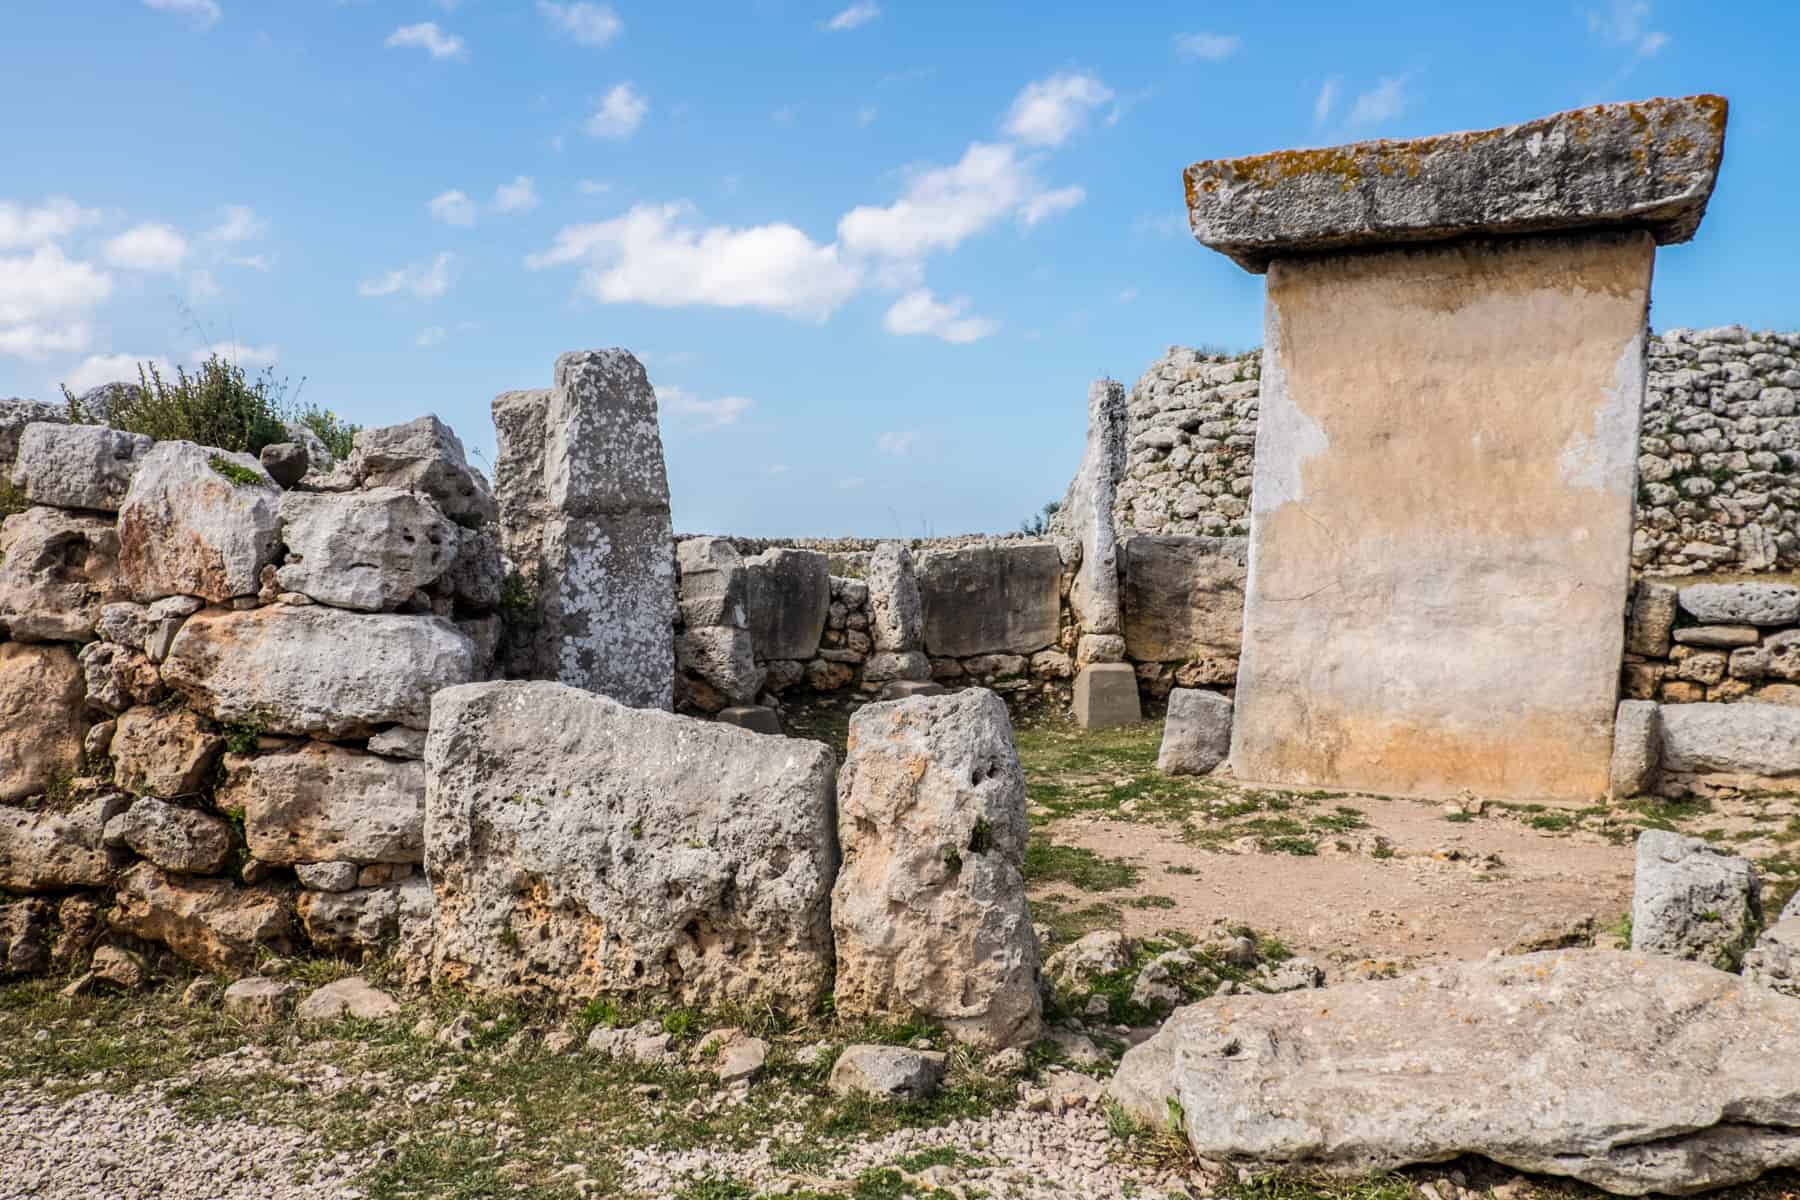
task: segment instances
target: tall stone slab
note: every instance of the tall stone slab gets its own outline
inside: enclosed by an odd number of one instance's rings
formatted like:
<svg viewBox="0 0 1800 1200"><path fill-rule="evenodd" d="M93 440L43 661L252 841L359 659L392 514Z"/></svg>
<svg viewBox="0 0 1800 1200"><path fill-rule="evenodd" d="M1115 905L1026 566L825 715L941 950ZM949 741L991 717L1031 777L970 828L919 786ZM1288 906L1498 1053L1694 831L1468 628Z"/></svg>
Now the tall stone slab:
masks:
<svg viewBox="0 0 1800 1200"><path fill-rule="evenodd" d="M653 390L642 365L625 349L565 353L557 359L552 390L505 393L493 405L499 440L499 501L502 545L532 597L529 616L513 613L506 655L508 673L557 681L611 697L630 706L668 708L673 704L675 575L668 487Z"/></svg>
<svg viewBox="0 0 1800 1200"><path fill-rule="evenodd" d="M1107 378L1092 382L1088 394L1088 439L1085 453L1064 505L1069 511L1069 529L1081 548L1080 563L1071 586L1070 601L1083 634L1116 635L1122 632L1122 618L1118 568L1118 543L1113 516L1119 486L1125 471L1127 448L1127 416L1124 386Z"/></svg>
<svg viewBox="0 0 1800 1200"><path fill-rule="evenodd" d="M1268 280L1245 620L1230 764L1239 779L1425 794L1462 790L1514 796L1595 797L1606 791L1628 575L1647 310L1655 244L1691 238L1709 197L1722 149L1726 104L1716 96L1597 107L1495 131L1195 164L1185 178L1195 236Z"/></svg>

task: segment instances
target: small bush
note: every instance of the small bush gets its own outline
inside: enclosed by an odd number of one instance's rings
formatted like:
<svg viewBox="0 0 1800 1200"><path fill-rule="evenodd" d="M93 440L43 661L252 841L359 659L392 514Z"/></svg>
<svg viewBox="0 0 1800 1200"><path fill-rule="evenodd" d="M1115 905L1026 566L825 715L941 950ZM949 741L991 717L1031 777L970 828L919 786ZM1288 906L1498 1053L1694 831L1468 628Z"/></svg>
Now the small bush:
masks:
<svg viewBox="0 0 1800 1200"><path fill-rule="evenodd" d="M335 459L340 461L348 458L353 447L354 435L361 429L361 425L343 421L333 412L310 404L292 411L291 420L317 435Z"/></svg>

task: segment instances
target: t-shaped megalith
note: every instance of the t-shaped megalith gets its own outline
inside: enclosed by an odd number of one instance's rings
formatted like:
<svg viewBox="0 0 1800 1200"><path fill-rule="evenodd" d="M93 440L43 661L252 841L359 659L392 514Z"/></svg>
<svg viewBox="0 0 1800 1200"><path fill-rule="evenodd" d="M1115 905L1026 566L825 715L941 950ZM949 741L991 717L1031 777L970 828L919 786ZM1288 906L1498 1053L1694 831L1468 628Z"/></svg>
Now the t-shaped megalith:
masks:
<svg viewBox="0 0 1800 1200"><path fill-rule="evenodd" d="M1268 278L1244 636L1230 761L1237 778L1420 794L1472 790L1509 796L1592 797L1605 794L1627 588L1645 338L1654 245L1692 237L1711 192L1722 150L1727 105L1717 96L1597 106L1503 129L1198 163L1185 172L1191 225L1198 240Z"/></svg>

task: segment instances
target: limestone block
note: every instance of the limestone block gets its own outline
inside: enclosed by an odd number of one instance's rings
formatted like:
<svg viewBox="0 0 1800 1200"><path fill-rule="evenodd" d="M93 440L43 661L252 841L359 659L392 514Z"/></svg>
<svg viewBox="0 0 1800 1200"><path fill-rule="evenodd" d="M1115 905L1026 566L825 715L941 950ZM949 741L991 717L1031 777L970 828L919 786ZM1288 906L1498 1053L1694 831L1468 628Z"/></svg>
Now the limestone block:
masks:
<svg viewBox="0 0 1800 1200"><path fill-rule="evenodd" d="M1754 947L1745 955L1744 966L1745 979L1786 995L1800 998L1800 918L1785 917L1761 932Z"/></svg>
<svg viewBox="0 0 1800 1200"><path fill-rule="evenodd" d="M1030 654L1054 644L1059 630L1061 559L1055 546L1047 543L996 543L957 549L926 550L918 560L918 581L922 604L926 648L932 656L963 657L987 653Z"/></svg>
<svg viewBox="0 0 1800 1200"><path fill-rule="evenodd" d="M84 641L93 636L102 607L127 598L129 593L118 575L118 538L112 520L37 505L7 518L0 528L0 621L15 641Z"/></svg>
<svg viewBox="0 0 1800 1200"><path fill-rule="evenodd" d="M643 366L627 350L616 349L570 352L557 357L554 370L555 384L547 403L544 478L548 507L570 518L634 511L667 511L669 495L655 396Z"/></svg>
<svg viewBox="0 0 1800 1200"><path fill-rule="evenodd" d="M226 1014L251 1023L272 1023L284 1019L289 1015L304 989L298 982L278 978L256 976L237 980L226 988L221 998L221 1010Z"/></svg>
<svg viewBox="0 0 1800 1200"><path fill-rule="evenodd" d="M232 851L231 826L215 815L146 796L136 800L128 809L112 817L104 827L104 842L125 847L167 871L180 874L212 874L223 868Z"/></svg>
<svg viewBox="0 0 1800 1200"><path fill-rule="evenodd" d="M1750 1180L1767 1170L1800 1162L1800 1142L1791 1135L1800 1113L1791 1066L1800 1048L1794 1001L1708 967L1616 951L1565 950L1433 966L1394 980L1339 983L1325 992L1219 996L1179 1010L1154 1037L1127 1052L1109 1091L1138 1120L1164 1122L1176 1111L1195 1154L1214 1161L1248 1161L1351 1176L1474 1154L1520 1171L1572 1177L1617 1194L1684 1194Z"/></svg>
<svg viewBox="0 0 1800 1200"><path fill-rule="evenodd" d="M1157 764L1158 770L1165 774L1207 774L1224 761L1229 755L1233 709L1231 699L1216 692L1176 688L1169 693L1166 719Z"/></svg>
<svg viewBox="0 0 1800 1200"><path fill-rule="evenodd" d="M422 875L395 883L340 892L301 892L295 904L305 936L315 948L328 953L349 953L393 946L410 971L421 975L432 957L432 887Z"/></svg>
<svg viewBox="0 0 1800 1200"><path fill-rule="evenodd" d="M282 949L291 930L290 912L277 894L264 889L238 886L222 879L167 875L153 864L140 861L121 875L114 909L108 917L114 929L164 945L180 957L213 973L248 969L254 962L258 947Z"/></svg>
<svg viewBox="0 0 1800 1200"><path fill-rule="evenodd" d="M1652 792L1657 781L1662 752L1662 731L1659 708L1655 703L1644 700L1624 700L1618 705L1609 775L1609 794L1615 802Z"/></svg>
<svg viewBox="0 0 1800 1200"><path fill-rule="evenodd" d="M764 659L803 660L813 657L818 651L830 604L829 562L824 555L811 551L777 548L747 559L750 627L757 655Z"/></svg>
<svg viewBox="0 0 1800 1200"><path fill-rule="evenodd" d="M43 792L55 782L73 775L80 768L86 724L83 718L84 674L75 656L66 646L0 643L0 742L7 750L0 758L0 801L17 800Z"/></svg>
<svg viewBox="0 0 1800 1200"><path fill-rule="evenodd" d="M676 640L676 660L680 669L697 676L717 690L729 705L752 705L760 691L767 672L755 662L752 637L748 629L715 625L685 628Z"/></svg>
<svg viewBox="0 0 1800 1200"><path fill-rule="evenodd" d="M666 509L593 517L554 517L543 530L543 573L540 597L540 660L551 678L637 706L667 708L672 704L674 664L673 635L675 596L672 534Z"/></svg>
<svg viewBox="0 0 1800 1200"><path fill-rule="evenodd" d="M899 542L882 542L870 555L867 567L869 633L876 651L891 652L917 651L923 648L923 614L915 564L909 550Z"/></svg>
<svg viewBox="0 0 1800 1200"><path fill-rule="evenodd" d="M153 445L148 437L95 426L31 422L19 435L11 480L33 504L117 513L140 462Z"/></svg>
<svg viewBox="0 0 1800 1200"><path fill-rule="evenodd" d="M216 799L221 808L242 813L247 844L252 855L261 861L280 864L344 861L359 863L417 863L423 861L425 769L421 762L392 759L309 741L294 751L252 757L233 755L226 758L226 781Z"/></svg>
<svg viewBox="0 0 1800 1200"><path fill-rule="evenodd" d="M677 544L677 567L679 582L679 609L682 622L687 628L722 627L749 630L749 580L743 557L728 539L713 537L686 538Z"/></svg>
<svg viewBox="0 0 1800 1200"><path fill-rule="evenodd" d="M1077 724L1086 729L1102 729L1135 723L1142 719L1135 669L1128 663L1096 663L1082 668L1075 678L1073 696L1073 714Z"/></svg>
<svg viewBox="0 0 1800 1200"><path fill-rule="evenodd" d="M824 744L763 736L717 723L624 706L608 698L549 683L492 683L448 689L435 696L427 752L426 864L435 892L434 979L491 991L650 999L681 1004L767 1003L787 1011L807 1012L831 985L829 892L836 856L832 814L833 754Z"/></svg>
<svg viewBox="0 0 1800 1200"><path fill-rule="evenodd" d="M401 1005L393 997L373 986L360 976L353 976L331 982L315 990L297 1005L296 1015L299 1020L309 1022L327 1022L346 1016L365 1021L383 1020L401 1014Z"/></svg>
<svg viewBox="0 0 1800 1200"><path fill-rule="evenodd" d="M279 585L284 591L299 592L323 604L369 612L395 609L446 574L458 558L459 530L426 495L389 487L342 493L289 492L281 497L279 509L288 556L278 572Z"/></svg>
<svg viewBox="0 0 1800 1200"><path fill-rule="evenodd" d="M931 676L931 663L923 653L916 651L894 651L890 652L878 652L870 656L863 666L862 678L866 684L880 684L895 681L927 681Z"/></svg>
<svg viewBox="0 0 1800 1200"><path fill-rule="evenodd" d="M1597 105L1503 128L1405 141L1369 141L1322 150L1289 151L1193 164L1184 175L1190 222L1196 239L1254 272L1263 272L1272 258L1463 238L1619 228L1648 230L1659 245L1690 240L1706 208L1722 155L1727 108L1724 97L1703 95L1638 103Z"/></svg>
<svg viewBox="0 0 1800 1200"><path fill-rule="evenodd" d="M41 974L50 967L51 960L50 944L51 906L47 901L26 899L0 905L0 979ZM3 404L17 402L0 402L0 420L4 414Z"/></svg>
<svg viewBox="0 0 1800 1200"><path fill-rule="evenodd" d="M397 488L425 493L446 516L459 523L477 527L495 518L496 504L485 476L468 465L463 445L453 430L432 414L404 424L359 430L355 435L348 470L359 486L367 488Z"/></svg>
<svg viewBox="0 0 1800 1200"><path fill-rule="evenodd" d="M339 861L294 864L295 877L303 888L313 891L335 893L346 892L357 886L361 868L355 862Z"/></svg>
<svg viewBox="0 0 1800 1200"><path fill-rule="evenodd" d="M1632 947L1633 951L1691 959L1734 971L1761 923L1760 883L1752 863L1704 841L1661 830L1643 830L1637 840L1632 911Z"/></svg>
<svg viewBox="0 0 1800 1200"><path fill-rule="evenodd" d="M90 706L116 715L135 705L154 703L164 693L157 667L142 652L110 642L92 642L82 647L78 655L82 665L87 699Z"/></svg>
<svg viewBox="0 0 1800 1200"><path fill-rule="evenodd" d="M441 618L396 614L352 614L321 607L277 605L248 611L205 610L183 623L163 667L163 679L205 713L222 722L256 723L267 732L351 738L393 724L425 728L432 694L442 688L469 681L474 670L471 640Z"/></svg>
<svg viewBox="0 0 1800 1200"><path fill-rule="evenodd" d="M258 593L263 568L275 562L281 540L280 490L252 456L216 450L181 441L159 442L146 453L119 508L119 561L121 576L140 602L176 595L194 595L219 603Z"/></svg>
<svg viewBox="0 0 1800 1200"><path fill-rule="evenodd" d="M1247 547L1242 538L1139 536L1127 537L1121 545L1123 616L1123 632L1130 657L1138 661L1172 661L1203 657L1236 656L1241 642Z"/></svg>
<svg viewBox="0 0 1800 1200"><path fill-rule="evenodd" d="M495 490L502 552L534 592L538 588L543 526L550 514L544 483L544 461L547 411L551 394L549 389L508 391L494 398L491 408L496 434Z"/></svg>
<svg viewBox="0 0 1800 1200"><path fill-rule="evenodd" d="M197 794L207 786L225 739L208 729L190 709L135 706L117 718L110 750L118 785L135 794L171 798Z"/></svg>
<svg viewBox="0 0 1800 1200"><path fill-rule="evenodd" d="M937 1092L947 1068L948 1057L945 1053L886 1045L850 1045L842 1051L834 1063L828 1082L829 1090L840 1096L856 1096L891 1102L920 1101L928 1099Z"/></svg>
<svg viewBox="0 0 1800 1200"><path fill-rule="evenodd" d="M1661 714L1663 770L1683 774L1733 774L1765 778L1780 778L1800 774L1800 709L1780 704L1746 702L1727 704L1699 703L1662 706Z"/></svg>
<svg viewBox="0 0 1800 1200"><path fill-rule="evenodd" d="M21 437L27 425L34 423L62 424L67 422L66 407L17 398L0 398L0 478L11 479Z"/></svg>
<svg viewBox="0 0 1800 1200"><path fill-rule="evenodd" d="M1125 471L1127 452L1127 418L1124 386L1108 379L1091 382L1088 393L1087 446L1065 502L1067 524L1080 544L1080 560L1070 587L1070 603L1080 629L1089 634L1119 634L1122 620L1117 539L1114 517L1118 488ZM1063 512L1057 512L1058 524L1063 523Z"/></svg>
<svg viewBox="0 0 1800 1200"><path fill-rule="evenodd" d="M1589 800L1606 793L1626 608L1652 238L1639 232L1465 243L1275 261L1269 271L1243 647L1237 684L1231 768L1243 780L1424 795L1459 793ZM1518 653L1528 643L1537 669L1520 671Z"/></svg>
<svg viewBox="0 0 1800 1200"><path fill-rule="evenodd" d="M762 734L780 735L784 732L779 715L774 709L751 705L744 705L724 708L717 715L717 721Z"/></svg>
<svg viewBox="0 0 1800 1200"><path fill-rule="evenodd" d="M424 731L395 726L369 738L367 745L369 752L393 758L415 760L423 758L426 735Z"/></svg>
<svg viewBox="0 0 1800 1200"><path fill-rule="evenodd" d="M1125 639L1118 634L1082 634L1077 644L1076 664L1083 667L1095 663L1120 663L1126 661L1127 651Z"/></svg>
<svg viewBox="0 0 1800 1200"><path fill-rule="evenodd" d="M835 1006L842 1013L929 1018L961 1040L988 1050L1030 1045L1041 1033L1037 945L1024 895L1022 867L1027 835L1024 781L1005 704L994 692L975 688L954 694L864 706L850 720L849 747L838 789L838 838L844 857L831 900L837 959Z"/></svg>
<svg viewBox="0 0 1800 1200"><path fill-rule="evenodd" d="M1629 615L1626 648L1628 652L1655 658L1666 657L1669 651L1671 635L1677 612L1679 589L1673 585L1642 579L1636 586Z"/></svg>
<svg viewBox="0 0 1800 1200"><path fill-rule="evenodd" d="M1740 625L1704 625L1680 628L1673 632L1673 641L1681 645L1706 648L1733 649L1755 645L1760 635L1756 627Z"/></svg>
<svg viewBox="0 0 1800 1200"><path fill-rule="evenodd" d="M506 574L498 537L495 531L487 526L476 528L456 526L457 546L447 577L457 611L494 609L500 603Z"/></svg>
<svg viewBox="0 0 1800 1200"><path fill-rule="evenodd" d="M1679 589L1680 608L1700 622L1708 624L1743 624L1757 626L1787 625L1800 621L1800 588L1792 584L1752 583L1697 584Z"/></svg>
<svg viewBox="0 0 1800 1200"><path fill-rule="evenodd" d="M118 811L120 799L106 797L86 801L65 812L0 806L0 888L17 893L66 890L71 888L109 886L114 877L103 834L106 821Z"/></svg>

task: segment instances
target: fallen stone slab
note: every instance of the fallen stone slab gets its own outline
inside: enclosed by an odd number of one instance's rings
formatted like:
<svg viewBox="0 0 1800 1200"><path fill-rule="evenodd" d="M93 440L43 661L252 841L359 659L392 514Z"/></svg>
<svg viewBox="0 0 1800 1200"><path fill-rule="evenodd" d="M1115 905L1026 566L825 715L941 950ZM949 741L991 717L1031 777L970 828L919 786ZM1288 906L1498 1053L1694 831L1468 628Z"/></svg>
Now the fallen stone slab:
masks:
<svg viewBox="0 0 1800 1200"><path fill-rule="evenodd" d="M1625 952L1574 950L1434 966L1395 980L1338 984L1326 992L1221 996L1178 1010L1157 1035L1126 1054L1109 1092L1128 1113L1160 1127L1175 1111L1195 1152L1204 1159L1357 1174L1475 1154L1526 1172L1572 1177L1619 1194L1688 1193L1750 1180L1772 1169L1800 1164L1800 1074L1800 1004L1711 967Z"/></svg>
<svg viewBox="0 0 1800 1200"><path fill-rule="evenodd" d="M828 1078L828 1087L834 1094L842 1096L863 1096L885 1101L916 1101L930 1098L940 1087L947 1065L947 1055L941 1052L915 1050L907 1047L865 1044L847 1046L839 1055Z"/></svg>
<svg viewBox="0 0 1800 1200"><path fill-rule="evenodd" d="M1800 708L1776 704L1746 703L1667 704L1660 707L1662 770L1686 775L1726 774L1768 778L1780 778L1800 774Z"/></svg>
<svg viewBox="0 0 1800 1200"><path fill-rule="evenodd" d="M400 1014L401 1006L393 997L370 984L361 976L351 976L331 982L317 989L300 1002L295 1014L301 1021L324 1022L347 1016L362 1020L381 1020Z"/></svg>
<svg viewBox="0 0 1800 1200"><path fill-rule="evenodd" d="M1195 163L1184 173L1191 230L1200 242L1259 274L1273 257L1464 238L1619 228L1648 230L1660 245L1691 239L1711 196L1723 150L1728 102L1717 95L1592 106L1497 129L1399 141L1376 140L1322 149L1288 151Z"/></svg>
<svg viewBox="0 0 1800 1200"><path fill-rule="evenodd" d="M1170 691L1163 735L1156 767L1164 774L1207 774L1229 756L1233 712L1232 700L1218 692L1180 688Z"/></svg>
<svg viewBox="0 0 1800 1200"><path fill-rule="evenodd" d="M765 1003L806 1012L831 985L830 885L837 861L832 796L835 756L821 743L762 736L723 724L632 707L564 685L536 682L478 684L446 689L435 696L427 748L426 864L435 893L434 979L502 993L636 996L684 1004Z"/></svg>
<svg viewBox="0 0 1800 1200"><path fill-rule="evenodd" d="M1735 969L1761 923L1760 881L1752 862L1701 840L1662 830L1644 830L1636 843L1631 941L1633 950L1702 961L1724 969Z"/></svg>

